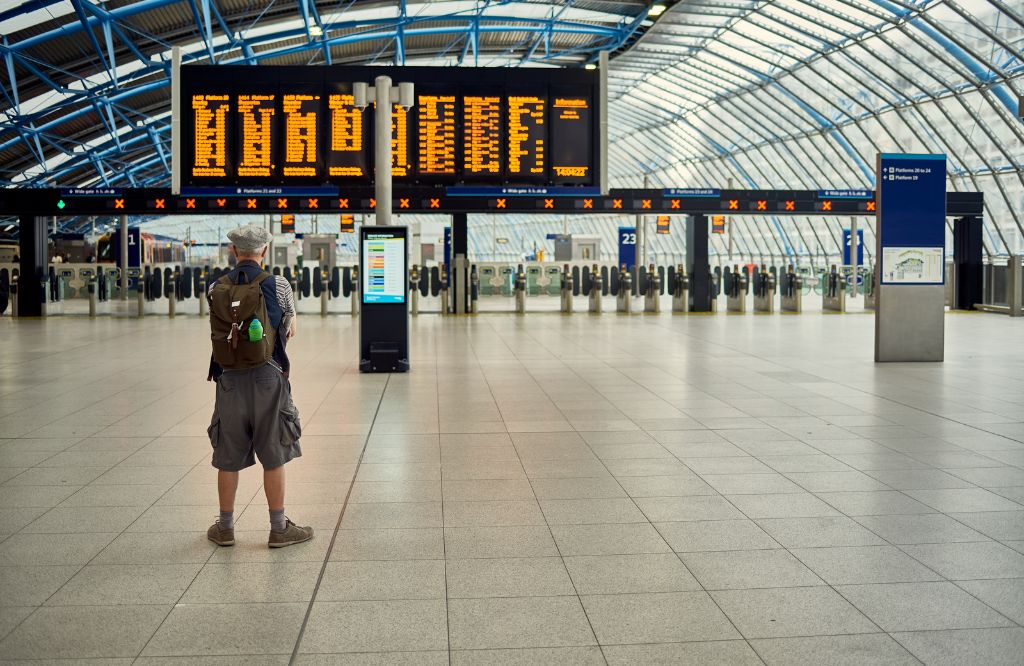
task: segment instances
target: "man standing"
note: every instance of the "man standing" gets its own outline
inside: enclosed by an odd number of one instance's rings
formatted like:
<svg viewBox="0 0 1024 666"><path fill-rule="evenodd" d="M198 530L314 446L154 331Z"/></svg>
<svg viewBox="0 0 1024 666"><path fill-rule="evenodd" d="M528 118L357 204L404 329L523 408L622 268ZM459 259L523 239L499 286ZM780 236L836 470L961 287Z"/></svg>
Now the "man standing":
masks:
<svg viewBox="0 0 1024 666"><path fill-rule="evenodd" d="M265 228L248 224L228 233L231 254L238 262L231 272L210 285L208 292L213 353L208 380L216 381L216 405L208 432L213 448L212 465L218 469L219 519L208 529L208 539L221 546L234 545L234 503L239 471L254 464L257 457L264 468L264 485L270 516L269 548L282 547L311 540L313 528L297 526L286 518L284 511L285 478L284 464L301 454L299 439L301 432L298 412L291 398L288 377L290 366L285 350L285 341L295 335L296 325L294 302L289 282L278 276L273 276L261 269L272 236Z"/></svg>

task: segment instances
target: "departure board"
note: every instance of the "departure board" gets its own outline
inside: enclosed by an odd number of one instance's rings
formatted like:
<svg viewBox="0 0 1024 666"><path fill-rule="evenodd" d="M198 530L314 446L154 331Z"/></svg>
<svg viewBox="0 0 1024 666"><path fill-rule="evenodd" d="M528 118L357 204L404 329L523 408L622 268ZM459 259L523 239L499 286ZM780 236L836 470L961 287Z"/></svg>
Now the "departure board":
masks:
<svg viewBox="0 0 1024 666"><path fill-rule="evenodd" d="M319 177L318 138L318 128L320 116L320 96L312 94L283 94L282 99L282 113L284 124L284 155L282 175L286 177Z"/></svg>
<svg viewBox="0 0 1024 666"><path fill-rule="evenodd" d="M572 184L587 183L592 181L591 157L593 153L592 144L587 138L593 135L591 124L591 99L583 96L556 96L551 101L552 181L557 184Z"/></svg>
<svg viewBox="0 0 1024 666"><path fill-rule="evenodd" d="M275 111L275 94L237 94L236 109L239 116L239 127L237 171L238 177L269 177L275 174L275 166L273 159L273 131Z"/></svg>
<svg viewBox="0 0 1024 666"><path fill-rule="evenodd" d="M392 176L402 178L409 176L411 167L410 156L409 112L396 104L392 107L392 117L391 122Z"/></svg>
<svg viewBox="0 0 1024 666"><path fill-rule="evenodd" d="M509 95L508 100L508 132L507 174L512 181L520 177L543 180L546 174L545 146L546 142L545 122L547 101L544 97L524 95Z"/></svg>
<svg viewBox="0 0 1024 666"><path fill-rule="evenodd" d="M456 175L456 95L418 95L416 109L418 120L418 174L425 176L436 176L441 175L452 176Z"/></svg>
<svg viewBox="0 0 1024 666"><path fill-rule="evenodd" d="M501 150L502 138L501 125L502 97L497 95L489 96L472 95L463 97L463 143L464 177L473 178L484 174L501 175L502 154Z"/></svg>
<svg viewBox="0 0 1024 666"><path fill-rule="evenodd" d="M406 81L414 85L415 103L409 110L393 104L391 125L392 175L404 184L502 186L595 186L600 175L600 97L598 72L581 69L555 69L323 66L185 66L181 69L181 133L181 183L185 186L372 184L374 175L375 97L370 94L367 108L356 108L352 85L360 81L373 85L378 75L391 76L394 85Z"/></svg>
<svg viewBox="0 0 1024 666"><path fill-rule="evenodd" d="M200 178L228 176L227 151L227 122L230 106L229 95L196 94L191 97L191 107L193 115L194 138L192 147L191 176Z"/></svg>
<svg viewBox="0 0 1024 666"><path fill-rule="evenodd" d="M328 175L333 177L354 178L366 177L368 169L367 158L365 110L355 108L353 94L330 94L328 101L330 116L330 144L327 160Z"/></svg>

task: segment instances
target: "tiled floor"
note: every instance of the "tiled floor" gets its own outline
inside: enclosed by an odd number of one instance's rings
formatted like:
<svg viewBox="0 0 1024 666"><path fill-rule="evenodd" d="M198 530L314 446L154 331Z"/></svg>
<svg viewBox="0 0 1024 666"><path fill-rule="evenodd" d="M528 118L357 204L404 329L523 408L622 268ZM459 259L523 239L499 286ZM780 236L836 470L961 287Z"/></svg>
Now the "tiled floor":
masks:
<svg viewBox="0 0 1024 666"><path fill-rule="evenodd" d="M239 545L217 550L203 536L218 507L205 430L211 411L204 323L198 317L0 322L0 659L97 658L106 663L196 663L199 657L224 657L204 663L301 664L979 663L1020 663L1024 632L1024 323L992 315L949 315L946 363L874 365L871 316L534 316L412 319L413 373L388 377L355 373L351 319L304 316L292 348L294 393L304 421L303 456L288 467L288 515L318 528L314 542L278 551L266 549L267 513L258 472L243 473L236 512Z"/></svg>

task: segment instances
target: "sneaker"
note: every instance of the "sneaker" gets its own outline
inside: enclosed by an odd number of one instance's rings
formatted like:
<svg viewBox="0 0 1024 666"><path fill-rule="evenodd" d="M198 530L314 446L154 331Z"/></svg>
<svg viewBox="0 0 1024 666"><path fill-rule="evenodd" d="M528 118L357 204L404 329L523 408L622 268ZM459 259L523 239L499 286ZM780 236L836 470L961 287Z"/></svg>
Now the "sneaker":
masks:
<svg viewBox="0 0 1024 666"><path fill-rule="evenodd" d="M219 519L208 529L207 536L209 540L219 546L232 546L235 544L233 528L225 528L221 527Z"/></svg>
<svg viewBox="0 0 1024 666"><path fill-rule="evenodd" d="M284 547L308 541L313 538L313 529L310 527L301 527L294 524L291 520L286 518L286 529L282 532L276 532L271 530L267 547L274 548Z"/></svg>

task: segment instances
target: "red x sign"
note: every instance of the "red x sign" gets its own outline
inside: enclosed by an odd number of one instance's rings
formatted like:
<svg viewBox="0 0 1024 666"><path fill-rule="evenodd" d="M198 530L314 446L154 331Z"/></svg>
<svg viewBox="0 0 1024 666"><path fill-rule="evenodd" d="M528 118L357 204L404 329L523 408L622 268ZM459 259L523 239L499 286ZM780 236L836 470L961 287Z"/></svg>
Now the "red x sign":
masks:
<svg viewBox="0 0 1024 666"><path fill-rule="evenodd" d="M620 199L613 199L612 201L612 205L613 209L621 209L622 207L622 200Z"/></svg>
<svg viewBox="0 0 1024 666"><path fill-rule="evenodd" d="M339 208L344 209L348 209L349 207L349 199L347 198L340 198L339 201Z"/></svg>
<svg viewBox="0 0 1024 666"><path fill-rule="evenodd" d="M318 198L308 198L308 208L313 209L318 209L318 202L319 202Z"/></svg>
<svg viewBox="0 0 1024 666"><path fill-rule="evenodd" d="M793 201L786 201L785 204L785 210L790 211L795 211L795 202Z"/></svg>
<svg viewBox="0 0 1024 666"><path fill-rule="evenodd" d="M114 208L117 209L124 209L125 207L125 203L124 199L115 199L114 202Z"/></svg>
<svg viewBox="0 0 1024 666"><path fill-rule="evenodd" d="M832 202L830 201L823 201L822 204L822 210L825 211L831 211L832 209Z"/></svg>
<svg viewBox="0 0 1024 666"><path fill-rule="evenodd" d="M369 204L370 208L375 208L376 206L376 200L375 198L371 198L369 201Z"/></svg>
<svg viewBox="0 0 1024 666"><path fill-rule="evenodd" d="M277 200L277 204L279 209L287 208L288 204L288 199L286 198L278 198Z"/></svg>
<svg viewBox="0 0 1024 666"><path fill-rule="evenodd" d="M869 211L876 211L876 202L873 200L867 202L866 206L866 210Z"/></svg>
<svg viewBox="0 0 1024 666"><path fill-rule="evenodd" d="M547 209L553 209L554 207L553 203L553 199L544 199L544 208Z"/></svg>
<svg viewBox="0 0 1024 666"><path fill-rule="evenodd" d="M497 199L496 202L496 208L506 209L506 199L501 198L503 199Z"/></svg>
<svg viewBox="0 0 1024 666"><path fill-rule="evenodd" d="M196 199L192 198L190 198L185 200L185 207L188 209L195 209L196 207Z"/></svg>
<svg viewBox="0 0 1024 666"><path fill-rule="evenodd" d="M651 209L651 203L652 203L650 199L645 199L641 200L641 205L642 209Z"/></svg>
<svg viewBox="0 0 1024 666"><path fill-rule="evenodd" d="M220 198L222 199L216 199L216 203L218 207L222 208L226 206L226 199Z"/></svg>
<svg viewBox="0 0 1024 666"><path fill-rule="evenodd" d="M246 201L246 208L249 209L255 209L257 206L257 200L253 198L248 198Z"/></svg>
<svg viewBox="0 0 1024 666"><path fill-rule="evenodd" d="M680 200L678 199L673 199L670 201L670 205L671 209L680 209Z"/></svg>
<svg viewBox="0 0 1024 666"><path fill-rule="evenodd" d="M430 208L435 209L439 209L440 207L440 200L435 198L436 199L431 199L429 200L429 204Z"/></svg>
<svg viewBox="0 0 1024 666"><path fill-rule="evenodd" d="M400 198L399 200L400 208L407 209L409 208L409 205L410 199L406 198Z"/></svg>
<svg viewBox="0 0 1024 666"><path fill-rule="evenodd" d="M160 209L165 209L165 205L166 201L165 199L156 199L155 202L155 208Z"/></svg>
<svg viewBox="0 0 1024 666"><path fill-rule="evenodd" d="M766 210L767 208L767 201L765 200L760 200L758 201L757 202L757 210Z"/></svg>
<svg viewBox="0 0 1024 666"><path fill-rule="evenodd" d="M738 210L738 206L739 202L738 200L729 200L728 205L728 209L731 210Z"/></svg>
<svg viewBox="0 0 1024 666"><path fill-rule="evenodd" d="M593 199L584 199L583 202L583 208L586 209L592 209L593 207Z"/></svg>

